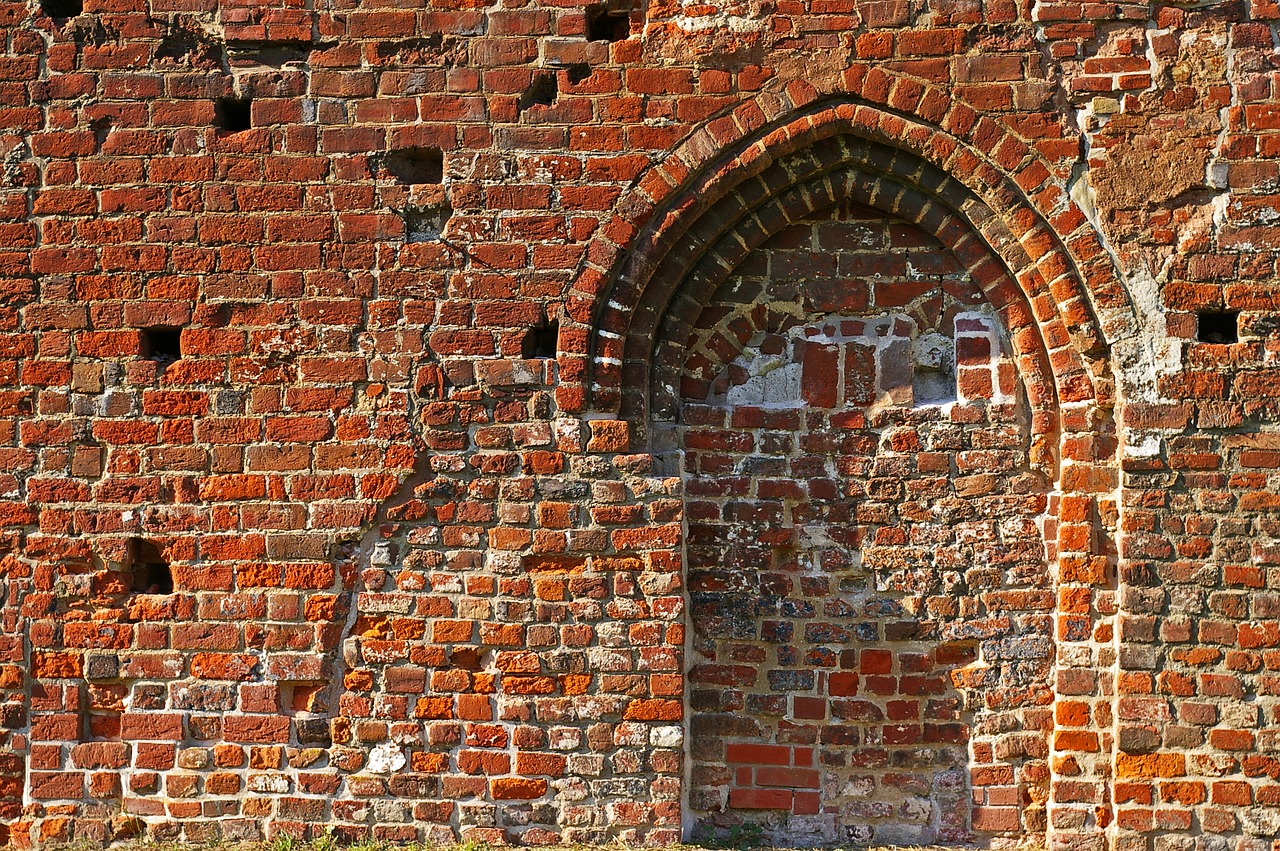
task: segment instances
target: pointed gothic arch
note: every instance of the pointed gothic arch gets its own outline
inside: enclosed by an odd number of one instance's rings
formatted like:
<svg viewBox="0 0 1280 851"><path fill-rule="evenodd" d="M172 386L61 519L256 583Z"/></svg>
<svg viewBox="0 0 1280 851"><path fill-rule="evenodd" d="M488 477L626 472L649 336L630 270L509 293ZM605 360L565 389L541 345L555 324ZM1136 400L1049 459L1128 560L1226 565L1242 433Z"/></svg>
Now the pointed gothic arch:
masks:
<svg viewBox="0 0 1280 851"><path fill-rule="evenodd" d="M993 121L920 82L855 65L844 77L849 91L825 97L800 83L756 100L709 124L642 178L592 245L567 307L568 321L561 336L562 407L628 420L633 427L633 448L662 452L662 426L679 420L681 371L695 313L750 253L789 224L850 201L914 224L937 237L955 254L1001 317L1030 406L1031 460L1053 483L1044 524L1045 546L1058 597L1055 637L1062 644L1091 642L1098 616L1079 596L1111 584L1098 535L1077 533L1098 523L1097 495L1112 486L1091 473L1102 457L1075 438L1094 429L1107 430L1114 394L1110 368L1111 347L1134 328L1132 306L1091 225L1035 150ZM1079 814L1063 820L1061 834L1101 829L1093 810L1110 806L1110 786L1104 772L1083 779L1093 798L1058 804ZM1039 761L1009 785L1019 808L1048 799L1048 762ZM1043 816L1021 824L1020 830L1043 830ZM1106 664L1103 654L1088 651L1091 666ZM1101 699L1097 719L1106 722Z"/></svg>

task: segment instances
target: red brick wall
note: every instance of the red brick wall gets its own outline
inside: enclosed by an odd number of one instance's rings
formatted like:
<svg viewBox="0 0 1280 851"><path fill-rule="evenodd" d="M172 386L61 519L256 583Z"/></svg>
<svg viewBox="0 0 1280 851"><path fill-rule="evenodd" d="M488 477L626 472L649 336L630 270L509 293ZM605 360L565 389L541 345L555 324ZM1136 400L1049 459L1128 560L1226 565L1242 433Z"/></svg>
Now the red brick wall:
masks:
<svg viewBox="0 0 1280 851"><path fill-rule="evenodd" d="M1262 849L1277 832L1275 522L1280 456L1276 266L1276 7L1263 1L1176 5L848 2L640 5L601 28L582 5L276 4L85 0L83 14L51 1L0 5L0 572L0 816L15 844L128 837L243 838L332 827L349 837L667 842L699 830L761 825L779 841L1044 836L1055 848L1151 851L1183 836ZM927 766L854 765L887 729L875 711L932 714L955 735ZM956 404L921 406L909 374L947 361L918 343L935 332L956 350ZM796 367L801 405L763 406L764 358L785 355L770 372ZM862 637L825 613L859 594L886 600ZM897 318L902 351L866 345L868 324ZM756 471L822 458L823 476ZM867 781L894 811L856 805ZM759 603L747 617L720 584ZM927 699L903 690L916 673L928 680ZM730 611L744 634L717 632Z"/></svg>

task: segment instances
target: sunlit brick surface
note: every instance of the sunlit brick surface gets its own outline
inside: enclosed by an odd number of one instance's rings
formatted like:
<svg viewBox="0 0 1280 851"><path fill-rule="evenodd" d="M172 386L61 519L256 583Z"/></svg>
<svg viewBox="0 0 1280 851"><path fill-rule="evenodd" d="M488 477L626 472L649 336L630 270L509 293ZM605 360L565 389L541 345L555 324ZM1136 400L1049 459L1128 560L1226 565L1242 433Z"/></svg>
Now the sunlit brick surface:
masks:
<svg viewBox="0 0 1280 851"><path fill-rule="evenodd" d="M1055 851L1265 851L1280 832L1280 592L1280 303L1275 4L1263 0L1162 5L864 0L679 4L165 0L8 0L0 9L0 836L21 847L78 840L253 840L278 834L429 841L670 843L696 835L782 843L1045 842Z"/></svg>

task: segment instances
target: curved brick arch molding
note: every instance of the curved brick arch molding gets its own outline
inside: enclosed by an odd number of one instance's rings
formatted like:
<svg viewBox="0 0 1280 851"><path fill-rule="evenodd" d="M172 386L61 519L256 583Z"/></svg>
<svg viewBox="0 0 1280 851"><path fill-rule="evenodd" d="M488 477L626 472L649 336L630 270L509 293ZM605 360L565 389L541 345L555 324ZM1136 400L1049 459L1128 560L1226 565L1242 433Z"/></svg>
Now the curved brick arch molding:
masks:
<svg viewBox="0 0 1280 851"><path fill-rule="evenodd" d="M766 93L704 126L661 163L650 169L620 204L614 218L589 245L585 264L566 303L572 323L560 340L562 385L557 399L565 411L615 412L620 408L619 376L601 375L592 355L599 355L607 366L618 354L620 328L630 328L630 312L653 271L686 228L736 183L769 167L777 159L829 136L845 133L876 140L910 152L964 184L1006 223L1032 264L1020 270L1020 285L1031 300L1053 303L1075 350L1086 359L1091 373L1103 380L1094 397L1107 407L1113 402L1108 353L1135 335L1134 309L1109 257L1089 221L1025 140L934 86L868 66L854 65L844 74L844 91L824 93L799 80L780 92ZM1040 283L1026 277L1034 268Z"/></svg>
<svg viewBox="0 0 1280 851"><path fill-rule="evenodd" d="M1058 567L1056 722L1050 761L1053 771L1048 830L1055 847L1103 847L1111 832L1111 801L1114 581L1101 517L1118 482L1107 463L1116 446L1108 411L1114 403L1109 364L1111 348L1133 334L1132 308L1108 257L1086 219L1027 145L977 113L914 81L855 66L844 77L851 96L825 100L808 85L793 84L784 95L765 96L708 125L644 178L591 248L567 309L570 320L561 336L561 407L641 421L661 412L650 407L674 359L653 350L673 329L662 320L681 311L676 292L711 265L722 269L733 261L708 245L749 216L761 220L760 204L741 203L729 222L720 203L755 177L769 196L769 171L790 155L842 134L912 156L868 170L899 189L888 209L947 235L970 235L1004 266L1004 287L1016 281L1018 297L1034 320L1019 335L1020 368L1033 385L1046 366L1056 400L1031 390L1038 405L1058 404L1061 421L1060 471L1045 530L1048 554ZM815 181L788 173L775 190L813 198ZM821 207L823 191L841 182L817 168L818 200L809 209ZM931 167L950 182L928 184L919 177ZM784 208L774 207L779 226L789 220ZM663 276L672 263L689 274ZM1084 439L1089 430L1103 433L1099 440Z"/></svg>

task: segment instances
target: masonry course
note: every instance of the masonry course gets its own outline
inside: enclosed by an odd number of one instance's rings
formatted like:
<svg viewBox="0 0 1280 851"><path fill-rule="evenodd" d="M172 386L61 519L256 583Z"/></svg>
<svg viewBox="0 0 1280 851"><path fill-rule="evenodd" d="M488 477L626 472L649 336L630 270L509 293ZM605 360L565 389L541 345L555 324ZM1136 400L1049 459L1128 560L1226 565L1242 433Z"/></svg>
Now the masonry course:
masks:
<svg viewBox="0 0 1280 851"><path fill-rule="evenodd" d="M779 845L1046 844L1055 851L1265 851L1280 833L1280 207L1280 8L1266 0L1159 4L929 0L666 3L127 0L2 1L0 24L0 836L20 848L82 840L254 840L277 836L525 844L761 839Z"/></svg>

